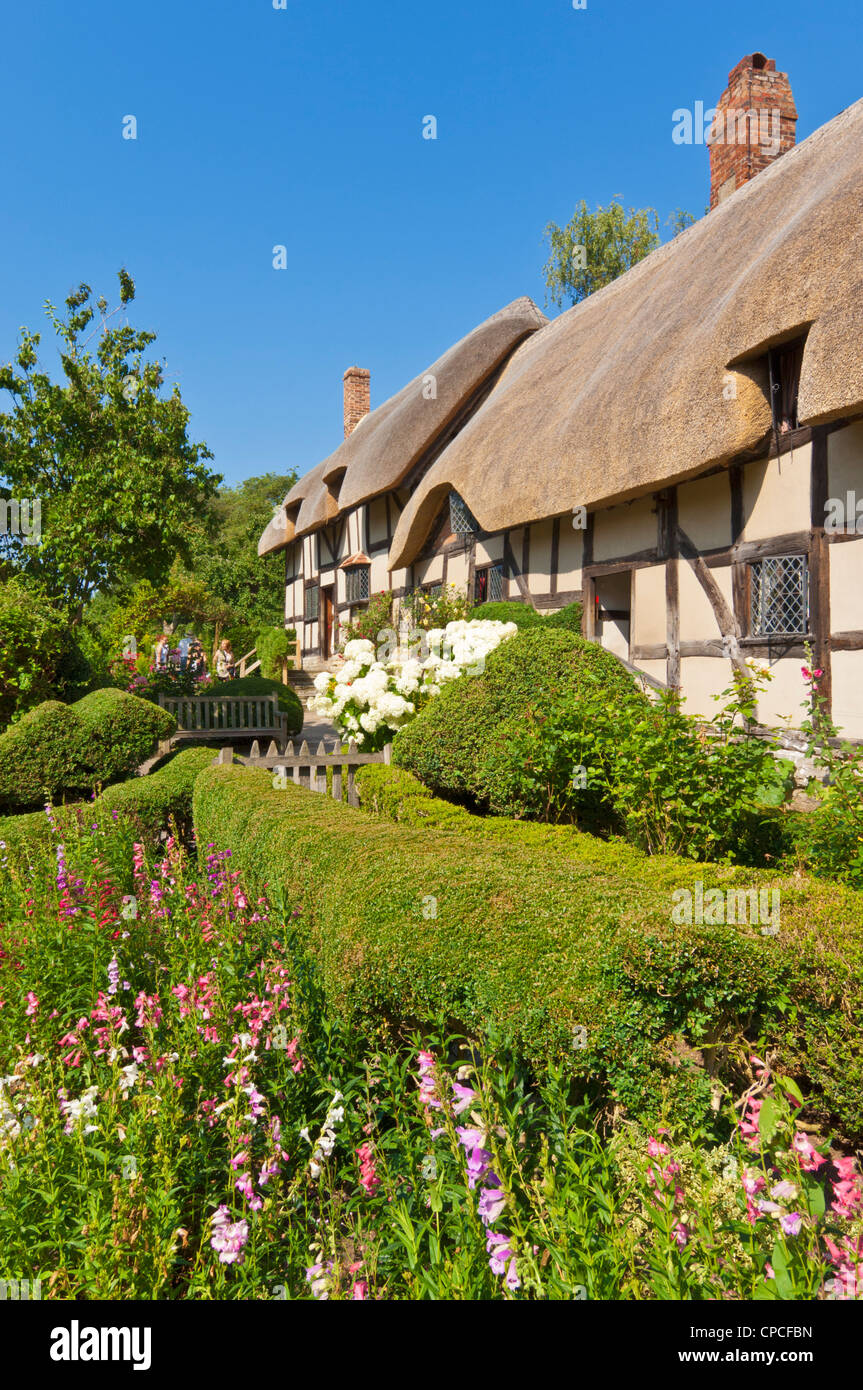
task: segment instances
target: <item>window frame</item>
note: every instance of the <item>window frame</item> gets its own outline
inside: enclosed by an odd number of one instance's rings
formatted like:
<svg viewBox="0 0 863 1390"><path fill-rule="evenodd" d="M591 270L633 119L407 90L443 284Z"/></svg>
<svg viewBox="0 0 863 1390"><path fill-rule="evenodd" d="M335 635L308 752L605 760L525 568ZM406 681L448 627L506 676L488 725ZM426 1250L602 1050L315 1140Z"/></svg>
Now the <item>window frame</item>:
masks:
<svg viewBox="0 0 863 1390"><path fill-rule="evenodd" d="M370 565L357 564L345 567L344 571L345 579L345 601L353 606L369 602L371 597L371 586ZM355 587L363 575L365 579L365 594L355 592ZM358 584L361 589L362 584Z"/></svg>
<svg viewBox="0 0 863 1390"><path fill-rule="evenodd" d="M311 584L306 584L304 588L304 609L303 618L304 622L314 622L318 621L320 613L320 585L316 582ZM312 602L310 603L311 596L314 596ZM313 607L313 611L309 611Z"/></svg>
<svg viewBox="0 0 863 1390"><path fill-rule="evenodd" d="M474 606L487 602L504 602L503 594L504 574L504 566L503 561L490 563L476 568L474 572L474 583L473 602ZM493 597L491 593L492 582L491 575L494 570L500 574L500 591L497 597ZM477 591L478 580L485 575L486 585L486 594L485 598L480 598Z"/></svg>
<svg viewBox="0 0 863 1390"><path fill-rule="evenodd" d="M791 553L766 556L746 562L746 595L747 633L750 639L761 641L792 641L812 637L811 620L811 578L808 552ZM765 565L786 560L801 561L799 571L802 577L802 604L803 614L801 627L793 631L785 629L767 630L764 626L764 601L762 576ZM760 626L756 626L755 613L759 586L762 586L760 601L762 613Z"/></svg>

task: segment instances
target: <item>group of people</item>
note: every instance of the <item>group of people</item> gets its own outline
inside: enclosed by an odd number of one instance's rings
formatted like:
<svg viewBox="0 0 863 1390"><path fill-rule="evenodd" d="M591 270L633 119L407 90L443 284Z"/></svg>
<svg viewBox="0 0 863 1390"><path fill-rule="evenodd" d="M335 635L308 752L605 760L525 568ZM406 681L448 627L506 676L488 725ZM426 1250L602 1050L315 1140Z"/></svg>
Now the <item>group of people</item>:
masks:
<svg viewBox="0 0 863 1390"><path fill-rule="evenodd" d="M186 631L180 638L176 648L172 648L166 635L161 635L154 646L154 659L157 670L166 671L170 668L178 668L183 675L188 671L198 680L208 674L207 660L201 643L194 632ZM216 653L216 678L220 681L234 679L238 673L238 667L228 639L222 639Z"/></svg>

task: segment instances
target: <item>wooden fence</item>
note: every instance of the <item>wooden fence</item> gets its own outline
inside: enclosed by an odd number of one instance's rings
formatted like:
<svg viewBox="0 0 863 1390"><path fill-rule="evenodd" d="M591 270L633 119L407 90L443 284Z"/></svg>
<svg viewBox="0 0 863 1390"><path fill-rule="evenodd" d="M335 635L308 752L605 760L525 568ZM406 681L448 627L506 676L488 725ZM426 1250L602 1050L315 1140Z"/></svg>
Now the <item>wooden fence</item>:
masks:
<svg viewBox="0 0 863 1390"><path fill-rule="evenodd" d="M222 747L215 762L230 764L236 760L245 765L269 770L274 773L274 786L280 784L286 787L288 780L310 790L325 794L329 790L332 797L338 801L346 800L350 806L359 806L355 783L355 772L358 767L376 763L391 764L392 745L388 744L379 752L364 755L357 751L355 740L351 739L346 753L342 751L340 742L336 740L329 755L322 739L314 753L304 741L297 753L292 742L288 742L284 753L279 753L274 742L270 744L266 755L261 755L256 742L248 756L235 755L230 747ZM331 785L328 790L327 768L332 769Z"/></svg>

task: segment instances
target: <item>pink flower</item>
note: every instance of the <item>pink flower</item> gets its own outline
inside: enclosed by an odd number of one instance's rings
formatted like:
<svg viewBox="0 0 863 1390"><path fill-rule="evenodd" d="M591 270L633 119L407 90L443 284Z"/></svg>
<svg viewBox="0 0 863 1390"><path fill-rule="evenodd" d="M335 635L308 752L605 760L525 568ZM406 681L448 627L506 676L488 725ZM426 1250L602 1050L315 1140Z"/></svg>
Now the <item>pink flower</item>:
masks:
<svg viewBox="0 0 863 1390"><path fill-rule="evenodd" d="M654 1158L667 1156L670 1151L667 1146L652 1136L648 1140L647 1149L648 1155Z"/></svg>
<svg viewBox="0 0 863 1390"><path fill-rule="evenodd" d="M476 1092L470 1088L463 1085L457 1082L453 1082L452 1087L454 1099L453 1107L453 1111L456 1115L460 1115L466 1110L470 1108L476 1097Z"/></svg>
<svg viewBox="0 0 863 1390"><path fill-rule="evenodd" d="M210 1242L211 1246L219 1255L220 1262L228 1264L232 1263L241 1264L245 1261L244 1248L249 1236L249 1223L245 1219L235 1223L231 1223L229 1209L223 1203L217 1210L212 1219L211 1226L212 1232Z"/></svg>
<svg viewBox="0 0 863 1390"><path fill-rule="evenodd" d="M28 1005L25 1011L26 1016L34 1016L39 1008L39 1002L38 998L33 991L28 991L26 996L28 1001Z"/></svg>
<svg viewBox="0 0 863 1390"><path fill-rule="evenodd" d="M376 1188L381 1183L376 1174L375 1161L372 1145L367 1141L357 1148L356 1153L360 1160L360 1184L368 1196L373 1196Z"/></svg>
<svg viewBox="0 0 863 1390"><path fill-rule="evenodd" d="M816 1150L807 1136L801 1132L797 1132L792 1141L792 1148L798 1155L800 1164L804 1171L813 1172L826 1162L826 1158Z"/></svg>
<svg viewBox="0 0 863 1390"><path fill-rule="evenodd" d="M742 1181L743 1188L746 1193L751 1196L755 1196L766 1187L765 1178L760 1174L756 1173L751 1173L747 1170L744 1170Z"/></svg>
<svg viewBox="0 0 863 1390"><path fill-rule="evenodd" d="M359 1280L353 1283L352 1294L353 1301L366 1301L368 1298L368 1285L366 1280Z"/></svg>
<svg viewBox="0 0 863 1390"><path fill-rule="evenodd" d="M802 1225L802 1217L797 1211L781 1215L780 1224L784 1234L787 1236L794 1236L798 1234Z"/></svg>
<svg viewBox="0 0 863 1390"><path fill-rule="evenodd" d="M676 1243L680 1249L684 1248L688 1242L690 1234L687 1227L682 1223L678 1222L673 1229L672 1234Z"/></svg>

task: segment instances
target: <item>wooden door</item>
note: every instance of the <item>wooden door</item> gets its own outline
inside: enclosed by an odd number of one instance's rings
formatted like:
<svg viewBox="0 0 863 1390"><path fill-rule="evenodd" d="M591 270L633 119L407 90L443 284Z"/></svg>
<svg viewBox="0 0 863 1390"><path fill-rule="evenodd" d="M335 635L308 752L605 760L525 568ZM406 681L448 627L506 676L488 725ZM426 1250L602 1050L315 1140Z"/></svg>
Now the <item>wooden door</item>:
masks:
<svg viewBox="0 0 863 1390"><path fill-rule="evenodd" d="M331 588L322 588L320 592L320 630L321 654L324 659L329 658L332 654L333 620L333 601Z"/></svg>

